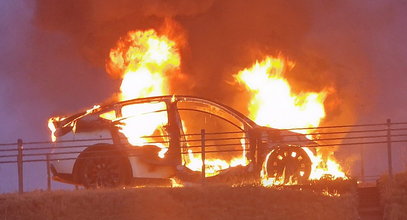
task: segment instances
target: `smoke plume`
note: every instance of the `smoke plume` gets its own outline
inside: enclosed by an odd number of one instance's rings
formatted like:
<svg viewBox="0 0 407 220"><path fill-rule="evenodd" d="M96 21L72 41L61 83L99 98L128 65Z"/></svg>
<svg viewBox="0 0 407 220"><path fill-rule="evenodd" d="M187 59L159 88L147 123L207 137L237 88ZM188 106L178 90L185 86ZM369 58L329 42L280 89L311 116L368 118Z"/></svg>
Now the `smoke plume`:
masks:
<svg viewBox="0 0 407 220"><path fill-rule="evenodd" d="M242 0L206 1L190 1L184 0L170 1L104 1L84 0L79 2L72 0L57 2L49 0L37 0L35 21L42 29L60 32L68 36L73 41L83 58L94 65L104 67L109 51L118 39L130 30L154 28L159 29L168 17L180 26L186 39L186 46L182 48L182 71L187 77L188 82L173 82L173 89L176 93L199 95L233 105L243 112L245 103L240 107L235 100L242 93L234 83L233 74L252 65L255 61L263 59L265 55L275 55L282 54L296 63L295 69L287 73L287 78L293 85L294 92L309 91L320 91L325 88L331 88L331 93L327 100L328 116L326 121L330 123L351 123L355 121L355 113L362 102L365 109L373 103L367 97L371 97L376 82L367 76L371 68L363 45L364 32L374 28L373 26L363 31L357 29L370 22L368 12L364 15L347 17L337 12L345 10L352 11L352 6L333 2L328 4L317 1L289 1L277 0L273 1L259 0L248 3ZM354 91L361 88L366 92L354 96ZM355 25L349 26L349 21ZM344 32L349 33L344 37Z"/></svg>
<svg viewBox="0 0 407 220"><path fill-rule="evenodd" d="M27 1L23 0L5 0L0 2L0 29L2 36L0 43L0 71L1 113L0 137L3 142L14 141L18 138L30 140L44 140L50 137L45 121L51 116L72 113L103 101L117 91L121 81L111 79L104 69L109 50L113 47L118 39L130 30L160 28L168 19L176 23L186 42L181 48L182 70L187 82L174 82L173 92L202 96L226 103L244 112L243 91L234 83L233 74L268 55L282 54L296 63L295 68L286 75L296 92L307 91L318 91L326 87L334 88L326 101L327 109L326 124L343 124L361 122L376 122L391 118L395 121L405 120L405 111L407 107L405 74L407 70L404 59L407 55L407 31L406 3L402 0L389 0L333 1L311 0L307 1L261 0L246 1L242 0L114 0L66 0L62 1L46 0ZM383 154L377 154L378 162Z"/></svg>

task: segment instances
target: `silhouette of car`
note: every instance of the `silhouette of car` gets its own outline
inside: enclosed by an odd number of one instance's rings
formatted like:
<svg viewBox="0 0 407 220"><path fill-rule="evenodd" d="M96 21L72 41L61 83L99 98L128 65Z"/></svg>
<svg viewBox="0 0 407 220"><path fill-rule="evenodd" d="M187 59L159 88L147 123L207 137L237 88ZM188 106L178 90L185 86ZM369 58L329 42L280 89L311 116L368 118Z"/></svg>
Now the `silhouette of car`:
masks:
<svg viewBox="0 0 407 220"><path fill-rule="evenodd" d="M190 96L158 96L124 101L94 108L65 118L55 117L50 120L55 141L51 154L51 169L54 180L91 188L116 187L169 183L173 177L182 182L200 182L203 174L206 182L240 183L246 181L260 181L261 177L279 178L281 183L295 182L300 183L307 180L311 171L311 162L307 153L302 147L315 144L303 135L289 131L260 126L239 112L223 104L201 98ZM205 174L201 173L202 161L201 155L205 157Z"/></svg>

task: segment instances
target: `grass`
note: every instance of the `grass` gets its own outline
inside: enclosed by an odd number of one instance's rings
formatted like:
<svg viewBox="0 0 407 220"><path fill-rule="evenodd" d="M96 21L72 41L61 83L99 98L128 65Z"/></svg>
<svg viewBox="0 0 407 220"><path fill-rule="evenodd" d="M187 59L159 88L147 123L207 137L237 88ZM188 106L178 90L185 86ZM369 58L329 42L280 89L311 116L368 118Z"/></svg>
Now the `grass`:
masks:
<svg viewBox="0 0 407 220"><path fill-rule="evenodd" d="M286 189L276 189L260 187L187 187L185 188L139 188L119 190L81 190L73 191L31 192L20 195L16 194L6 194L0 195L0 219L7 219L170 219L191 219L195 220L206 219L316 219L358 219L356 199L354 195L346 194L339 197L330 197L304 190Z"/></svg>

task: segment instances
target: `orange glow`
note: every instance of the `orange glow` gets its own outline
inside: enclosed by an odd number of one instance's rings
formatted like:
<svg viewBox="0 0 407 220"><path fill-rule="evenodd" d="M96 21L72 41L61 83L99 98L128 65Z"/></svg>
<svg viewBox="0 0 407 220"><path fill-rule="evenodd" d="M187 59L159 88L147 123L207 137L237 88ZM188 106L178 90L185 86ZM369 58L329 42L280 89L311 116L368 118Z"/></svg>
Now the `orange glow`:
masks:
<svg viewBox="0 0 407 220"><path fill-rule="evenodd" d="M148 30L146 31L131 31L123 38L118 41L116 47L111 50L109 56L110 60L108 61L107 68L112 75L119 75L122 79L120 100L126 100L144 97L165 95L170 93L168 86L168 75L170 71L179 69L180 63L180 56L175 42L171 40L166 36L157 34L155 30ZM166 109L165 103L149 104L132 105L123 107L122 111L123 123L121 126L121 132L127 137L129 142L135 146L140 146L149 141L149 138L142 137L152 135L156 132L160 135L164 135L164 126L168 123L167 118L165 113L150 115L145 113ZM163 158L165 153L168 149L161 143L155 143L156 146L162 149L159 153L159 157Z"/></svg>
<svg viewBox="0 0 407 220"><path fill-rule="evenodd" d="M304 148L304 149L310 157L310 158L312 162L312 171L310 176L309 179L320 179L325 176L329 176L333 178L334 179L339 178L348 179L341 167L335 160L331 151L331 153L328 157L328 159L323 160L322 154L320 154L314 155L311 150L307 149L309 148Z"/></svg>
<svg viewBox="0 0 407 220"><path fill-rule="evenodd" d="M306 92L294 94L289 83L283 76L286 71L294 67L293 63L281 57L276 58L268 57L261 62L257 62L251 67L243 70L235 75L237 81L245 86L251 97L248 109L250 113L249 117L259 125L282 129L313 127L318 127L325 116L324 102L328 94L327 90L316 92ZM117 42L114 48L110 51L106 66L109 73L122 79L118 100L122 101L139 98L172 94L169 86L172 74L180 72L180 55L177 45L181 42L176 42L165 35L159 34L153 29L144 31L131 31ZM158 102L123 106L120 112L112 111L101 114L100 117L110 120L119 120L120 132L126 136L130 144L134 146L142 146L152 141L160 150L157 156L164 158L168 148L168 136L166 136L166 127L168 123L166 108L166 104ZM312 161L312 169L309 179L319 179L326 175L330 175L335 178L346 178L339 164L334 161L333 154L323 158L320 154L315 155L309 148L303 148ZM244 151L238 157L227 160L221 158L205 160L206 177L217 175L222 170L232 167L248 165L245 137L238 137ZM202 171L202 161L200 152L195 154L190 150L182 156L186 166L194 171ZM261 171L262 183L265 186L285 184L296 184L290 177L288 183L286 181L285 173L277 179L268 177L265 162ZM64 118L54 117L49 120L48 125L52 133L52 141L56 140L55 134L56 130L54 122L62 121ZM163 141L159 143L145 136L163 136ZM172 177L171 182L174 187L184 186ZM95 106L86 113L91 113L101 107ZM172 101L177 100L174 95ZM120 114L120 119L115 118Z"/></svg>
<svg viewBox="0 0 407 220"><path fill-rule="evenodd" d="M109 72L113 75L120 75L122 79L120 99L126 100L144 97L166 95L170 93L168 76L169 72L179 69L180 63L180 57L176 43L165 36L160 36L153 30L145 31L130 31L125 38L121 39L111 51L109 55L110 59L107 65ZM135 146L141 146L150 140L144 136L153 135L156 131L159 135L163 135L164 127L168 122L165 113L148 116L147 112L153 112L161 109L165 109L165 105L161 103L151 104L132 106L125 106L122 110L122 117L126 118L121 126L121 131L128 139L131 144ZM212 176L218 174L220 170L233 166L247 164L246 157L232 159L232 166L225 161L220 159L209 159L205 160L207 176ZM199 154L195 155L191 153L185 155L187 163L185 165L192 170L197 171L201 171L202 167L202 161ZM164 158L167 149L162 143L154 144L162 149L159 153L160 158ZM173 100L176 100L174 95Z"/></svg>
<svg viewBox="0 0 407 220"><path fill-rule="evenodd" d="M250 117L259 125L282 129L309 127L316 127L325 116L325 112L323 103L327 94L325 91L318 93L309 93L293 94L290 86L287 80L282 77L287 68L292 68L294 64L284 60L283 58L274 58L268 57L261 62L256 62L253 67L239 72L236 76L237 81L244 84L251 93L252 97L249 106Z"/></svg>
<svg viewBox="0 0 407 220"><path fill-rule="evenodd" d="M290 85L283 75L288 70L294 67L293 63L281 57L276 58L270 57L266 57L263 61L257 62L250 68L245 69L239 72L235 77L238 82L244 85L252 97L249 104L248 109L250 113L249 117L255 121L259 125L282 129L313 127L317 127L325 116L324 102L327 95L327 91L315 92L305 92L298 94L293 93ZM322 155L318 154L316 156L309 148L303 148L311 159L312 165L312 169L309 179L319 179L325 175L330 175L335 178L346 178L340 166L331 155L327 160L323 160ZM284 183L285 173L280 178L272 178L267 175L266 164L263 164L263 168L261 172L262 184L265 186L287 184L298 184L289 177L289 182ZM306 130L296 131L306 134ZM266 160L267 161L270 154L268 154Z"/></svg>
<svg viewBox="0 0 407 220"><path fill-rule="evenodd" d="M179 179L174 178L170 178L171 182L171 187L177 188L178 187L183 187L184 186L183 183L178 180Z"/></svg>
<svg viewBox="0 0 407 220"><path fill-rule="evenodd" d="M209 160L211 159L206 159L205 162L205 176L208 177L213 176L218 174L220 170L226 169L230 167L230 166L225 160L215 159ZM187 165L191 170L198 171L202 171L202 161L200 153L195 156L192 152L192 150L188 150L189 159L189 163Z"/></svg>
<svg viewBox="0 0 407 220"><path fill-rule="evenodd" d="M218 159L211 159L205 158L205 176L208 177L214 176L219 174L221 170L227 169L231 167L242 166L247 166L249 163L246 156L245 140L242 136L241 142L242 146L241 144L243 150L241 156L233 158L229 161L217 158ZM190 148L187 154L183 154L184 158L183 158L186 163L185 165L190 169L194 171L202 172L202 157L201 153L194 153ZM182 121L183 124L184 132L186 132L185 125ZM188 144L188 142L185 143Z"/></svg>
<svg viewBox="0 0 407 220"><path fill-rule="evenodd" d="M165 36L160 36L153 30L145 31L130 31L125 38L123 38L117 43L116 47L111 50L109 55L110 59L107 66L110 73L122 76L121 93L121 100L126 100L144 97L155 96L169 94L168 81L168 75L169 71L180 68L180 57L176 43Z"/></svg>
<svg viewBox="0 0 407 220"><path fill-rule="evenodd" d="M51 133L51 138L52 142L55 142L56 140L55 131L56 133L56 128L54 123L58 123L58 122L63 120L66 118L58 117L51 117L48 121L48 128L50 129Z"/></svg>

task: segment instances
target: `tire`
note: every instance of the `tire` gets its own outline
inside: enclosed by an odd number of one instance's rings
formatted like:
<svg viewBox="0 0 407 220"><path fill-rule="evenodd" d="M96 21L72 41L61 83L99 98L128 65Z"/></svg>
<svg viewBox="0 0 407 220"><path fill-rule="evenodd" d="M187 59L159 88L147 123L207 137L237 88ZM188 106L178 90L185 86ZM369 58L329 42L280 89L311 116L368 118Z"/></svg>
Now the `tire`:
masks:
<svg viewBox="0 0 407 220"><path fill-rule="evenodd" d="M81 182L85 188L89 189L108 188L117 188L125 186L128 181L129 177L128 173L128 166L126 162L126 158L115 152L112 152L112 150L106 150L102 151L95 151L87 153L83 156L83 161L80 172L80 176Z"/></svg>
<svg viewBox="0 0 407 220"><path fill-rule="evenodd" d="M310 175L311 171L312 164L310 159L306 152L302 148L293 146L283 146L277 148L270 153L266 162L267 176L277 179L279 183L284 184L302 184L307 181Z"/></svg>

